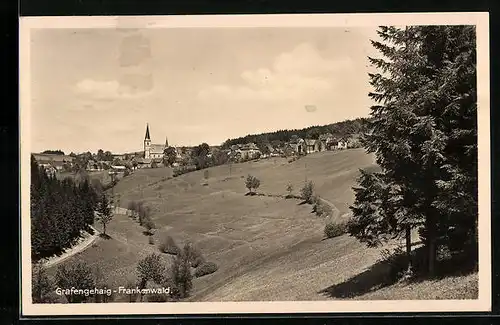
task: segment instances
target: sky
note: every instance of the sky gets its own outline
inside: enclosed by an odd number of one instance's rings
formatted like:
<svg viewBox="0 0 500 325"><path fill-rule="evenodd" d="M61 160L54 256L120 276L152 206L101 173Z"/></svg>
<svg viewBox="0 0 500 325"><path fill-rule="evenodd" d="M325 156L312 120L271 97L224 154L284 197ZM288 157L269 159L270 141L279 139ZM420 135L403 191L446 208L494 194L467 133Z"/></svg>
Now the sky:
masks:
<svg viewBox="0 0 500 325"><path fill-rule="evenodd" d="M376 55L369 39L377 39L374 27L348 28L173 28L151 29L36 29L31 31L31 152L61 149L66 153L103 150L118 153L142 150L147 122L153 143L165 143L166 136L171 146L197 145L203 142L217 146L227 139L256 133L328 124L354 118L368 116L372 103L369 98L368 72L374 70L369 65L367 57Z"/></svg>

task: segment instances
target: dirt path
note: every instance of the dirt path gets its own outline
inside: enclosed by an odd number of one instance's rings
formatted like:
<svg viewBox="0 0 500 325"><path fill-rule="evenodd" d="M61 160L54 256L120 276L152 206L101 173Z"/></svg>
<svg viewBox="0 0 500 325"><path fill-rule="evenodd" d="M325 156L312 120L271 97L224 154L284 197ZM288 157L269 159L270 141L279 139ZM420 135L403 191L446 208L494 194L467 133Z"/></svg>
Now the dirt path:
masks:
<svg viewBox="0 0 500 325"><path fill-rule="evenodd" d="M91 245L98 237L99 233L94 227L90 226L90 228L94 231L94 235L90 235L89 233L85 233L84 237L80 239L80 240L77 244L70 248L65 250L65 252L59 256L52 257L45 260L44 265L47 268L52 267L77 254L83 251Z"/></svg>
<svg viewBox="0 0 500 325"><path fill-rule="evenodd" d="M93 227L91 225L90 227L94 232L93 236L89 233L85 232L82 238L79 239L79 242L70 248L65 250L66 251L59 256L54 256L49 258L44 261L44 266L47 268L53 267L57 265L71 257L83 251L92 245L101 233ZM129 210L123 208L117 207L115 213L126 214Z"/></svg>

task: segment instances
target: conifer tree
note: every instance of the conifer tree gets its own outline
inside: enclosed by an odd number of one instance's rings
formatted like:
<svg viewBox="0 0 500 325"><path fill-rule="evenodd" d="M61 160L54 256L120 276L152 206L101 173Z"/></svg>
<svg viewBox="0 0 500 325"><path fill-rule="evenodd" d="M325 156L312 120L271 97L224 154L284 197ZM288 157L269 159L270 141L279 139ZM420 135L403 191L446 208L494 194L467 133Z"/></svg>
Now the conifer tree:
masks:
<svg viewBox="0 0 500 325"><path fill-rule="evenodd" d="M402 29L394 27L380 27L378 33L382 41L372 41L373 46L382 54L383 58L368 58L379 71L370 75L370 83L375 89L369 96L377 103L371 109L372 120L369 124L369 131L363 138L363 143L369 152L374 152L383 172L372 175L362 172L356 194L356 200L352 207L353 217L348 226L350 234L373 245L389 238L405 236L408 254L411 249L411 228L418 228L427 249L428 272L434 273L437 245L451 245L453 236L473 242L477 214L477 164L475 58L475 37L473 26L416 26Z"/></svg>
<svg viewBox="0 0 500 325"><path fill-rule="evenodd" d="M33 260L36 261L43 257L47 257L60 252L66 248L70 247L81 234L81 230L86 230L89 224L93 223L97 196L87 180L83 180L77 184L70 177L61 181L49 175L40 167L32 155L31 162L30 210L31 216L31 247Z"/></svg>
<svg viewBox="0 0 500 325"><path fill-rule="evenodd" d="M113 216L111 207L109 199L108 199L106 194L103 193L99 204L97 212L98 212L98 220L101 224L103 228L103 235L106 236L106 228L110 221L112 220Z"/></svg>

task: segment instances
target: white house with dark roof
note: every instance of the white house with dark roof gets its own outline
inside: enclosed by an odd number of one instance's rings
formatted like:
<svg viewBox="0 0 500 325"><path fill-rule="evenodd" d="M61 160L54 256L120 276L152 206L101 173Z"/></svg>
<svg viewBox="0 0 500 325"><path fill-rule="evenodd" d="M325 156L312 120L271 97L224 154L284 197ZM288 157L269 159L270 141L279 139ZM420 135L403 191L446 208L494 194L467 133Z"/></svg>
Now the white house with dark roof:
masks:
<svg viewBox="0 0 500 325"><path fill-rule="evenodd" d="M337 149L341 150L349 148L348 147L348 140L344 138L342 138L338 141L337 145Z"/></svg>
<svg viewBox="0 0 500 325"><path fill-rule="evenodd" d="M318 146L317 142L319 142L319 140L311 139L305 139L306 152L309 153L317 152L318 150Z"/></svg>

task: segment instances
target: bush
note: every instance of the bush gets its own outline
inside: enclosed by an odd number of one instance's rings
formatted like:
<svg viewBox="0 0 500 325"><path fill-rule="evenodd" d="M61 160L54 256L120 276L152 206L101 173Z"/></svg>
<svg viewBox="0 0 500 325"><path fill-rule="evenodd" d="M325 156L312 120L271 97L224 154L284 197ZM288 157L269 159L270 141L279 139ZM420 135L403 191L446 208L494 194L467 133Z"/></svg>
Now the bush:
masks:
<svg viewBox="0 0 500 325"><path fill-rule="evenodd" d="M171 294L174 299L180 299L188 297L192 289L192 278L190 261L189 261L191 254L191 248L188 244L184 246L184 250L176 256L171 269L170 280L171 278Z"/></svg>
<svg viewBox="0 0 500 325"><path fill-rule="evenodd" d="M333 209L330 205L323 203L322 208L322 212L321 216L326 217L331 216L329 217L333 216Z"/></svg>
<svg viewBox="0 0 500 325"><path fill-rule="evenodd" d="M112 287L109 282L107 282L105 277L103 273L101 271L99 267L96 267L94 271L94 276L95 286L98 288L107 288L109 291L104 294L97 294L97 292L94 296L94 302L97 303L107 303L112 302L115 298L113 291L109 288L113 288Z"/></svg>
<svg viewBox="0 0 500 325"><path fill-rule="evenodd" d="M139 262L137 268L137 272L140 284L139 287L144 288L148 281L153 281L158 284L164 283L165 279L165 267L161 259L160 255L154 253L147 256Z"/></svg>
<svg viewBox="0 0 500 325"><path fill-rule="evenodd" d="M217 271L218 269L218 267L216 263L210 262L206 262L197 268L194 275L197 277L201 277L206 275L211 274Z"/></svg>
<svg viewBox="0 0 500 325"><path fill-rule="evenodd" d="M320 197L316 195L313 195L310 201L313 206L313 212L318 213L318 210L320 210L320 206L321 202Z"/></svg>
<svg viewBox="0 0 500 325"><path fill-rule="evenodd" d="M205 261L200 249L193 244L191 243L187 243L184 248L184 253L188 255L188 259L190 263L191 267L196 268L200 265L204 263Z"/></svg>
<svg viewBox="0 0 500 325"><path fill-rule="evenodd" d="M144 203L145 202L140 201L137 207L137 212L139 219L139 223L141 226L145 226L145 222L150 219L151 212L151 208L149 206L145 206Z"/></svg>
<svg viewBox="0 0 500 325"><path fill-rule="evenodd" d="M314 206L313 210L316 214L317 215L321 217L325 217L332 216L333 214L333 210L331 206L320 199L319 197L315 196Z"/></svg>
<svg viewBox="0 0 500 325"><path fill-rule="evenodd" d="M347 228L346 223L328 223L325 227L324 231L327 238L333 238L347 233Z"/></svg>
<svg viewBox="0 0 500 325"><path fill-rule="evenodd" d="M150 236L152 235L152 230L156 228L156 226L154 222L153 222L149 216L144 220L143 221L143 225L146 229L146 234Z"/></svg>
<svg viewBox="0 0 500 325"><path fill-rule="evenodd" d="M94 275L91 269L87 264L82 261L70 264L64 264L59 266L56 273L55 278L55 282L57 287L64 288L68 288L68 289L73 287L84 290L87 289L93 289L96 285ZM90 296L80 295L72 295L70 294L65 296L69 303L81 303L86 301L90 299Z"/></svg>
<svg viewBox="0 0 500 325"><path fill-rule="evenodd" d="M183 174L194 171L196 170L196 166L180 166L175 168L174 167L173 173L173 177L176 177Z"/></svg>
<svg viewBox="0 0 500 325"><path fill-rule="evenodd" d="M159 246L160 251L164 253L175 255L177 255L180 253L180 249L177 245L172 237L167 235L168 236L165 236L163 240Z"/></svg>
<svg viewBox="0 0 500 325"><path fill-rule="evenodd" d="M127 209L130 210L131 215L129 216L134 217L135 215L135 213L137 209L137 202L133 201L130 201L127 206Z"/></svg>
<svg viewBox="0 0 500 325"><path fill-rule="evenodd" d="M54 289L53 283L50 280L46 273L45 267L41 263L33 264L32 271L32 303L50 303L55 302L54 295L53 297Z"/></svg>
<svg viewBox="0 0 500 325"><path fill-rule="evenodd" d="M290 183L288 183L286 187L286 190L288 193L286 197L288 198L292 197L293 189L294 189L292 184Z"/></svg>
<svg viewBox="0 0 500 325"><path fill-rule="evenodd" d="M314 193L314 183L311 181L309 181L305 183L300 192L301 192L301 198L307 203L311 204Z"/></svg>
<svg viewBox="0 0 500 325"><path fill-rule="evenodd" d="M246 179L245 184L246 188L251 192L249 193L254 193L254 192L260 185L260 180L257 178L251 175L248 175Z"/></svg>

